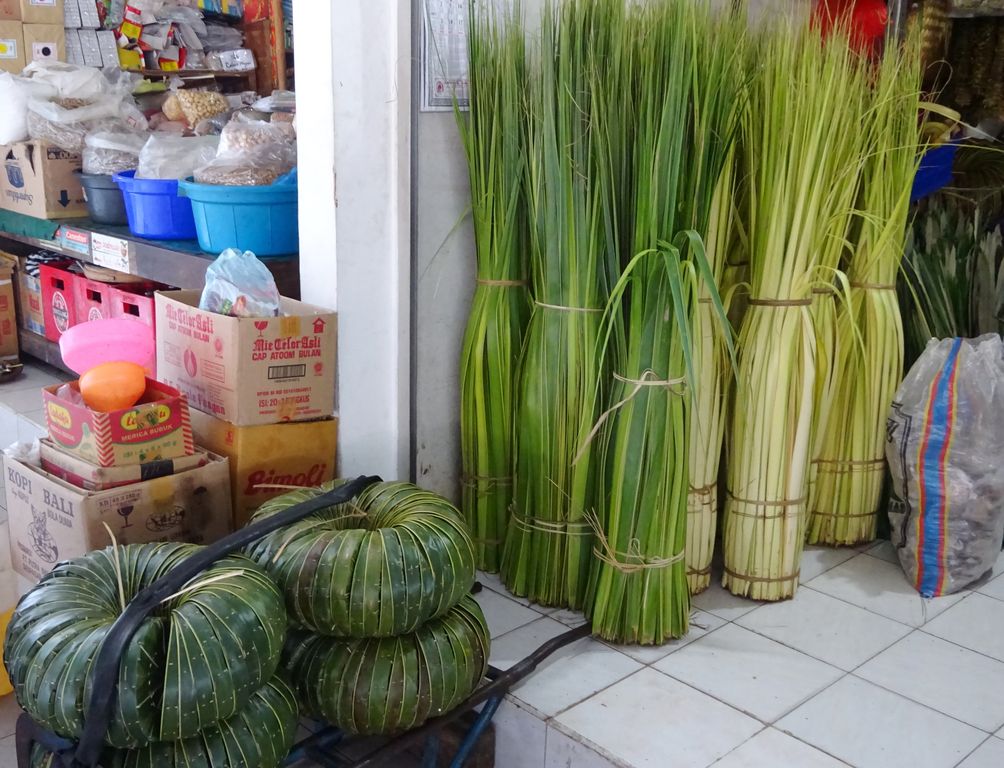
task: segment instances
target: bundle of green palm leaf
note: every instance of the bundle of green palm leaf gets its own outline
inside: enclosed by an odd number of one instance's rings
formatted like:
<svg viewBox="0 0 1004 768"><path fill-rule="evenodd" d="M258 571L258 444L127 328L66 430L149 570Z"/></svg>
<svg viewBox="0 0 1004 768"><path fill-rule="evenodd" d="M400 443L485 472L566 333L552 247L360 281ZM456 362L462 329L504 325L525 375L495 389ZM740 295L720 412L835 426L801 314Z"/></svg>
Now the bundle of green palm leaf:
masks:
<svg viewBox="0 0 1004 768"><path fill-rule="evenodd" d="M902 379L904 338L895 284L904 252L913 183L921 150L921 72L918 39L914 34L903 47L889 45L873 77L870 100L861 128L868 137L868 151L862 173L859 212L846 267L850 286L848 303L842 304L837 322L840 341L835 372L834 401L841 406L829 412L824 431L808 537L812 544L851 545L875 539L885 468L884 455L887 419L892 400Z"/></svg>
<svg viewBox="0 0 1004 768"><path fill-rule="evenodd" d="M478 568L492 572L498 571L512 497L515 379L529 308L526 274L527 239L524 188L525 154L524 88L525 40L518 3L502 16L489 10L477 10L472 2L469 17L469 45L470 109L466 117L456 111L468 163L477 264L477 280L461 357L461 436L463 511L473 535Z"/></svg>
<svg viewBox="0 0 1004 768"><path fill-rule="evenodd" d="M846 184L857 160L844 135L860 130L861 117L854 94L861 80L861 62L839 34L822 41L806 22L781 20L760 30L749 57L750 96L743 120L742 145L743 168L742 215L749 260L749 299L739 338L739 365L728 456L728 494L725 506L725 586L736 594L763 600L778 600L792 596L797 588L804 537L817 377L816 330L812 318L813 288L834 283L822 258L834 230L834 218L845 215Z"/></svg>
<svg viewBox="0 0 1004 768"><path fill-rule="evenodd" d="M908 365L916 360L930 339L960 337L975 338L985 333L1004 333L1004 247L1000 228L987 228L981 209L948 195L938 195L928 201L914 220L907 245L899 296L904 319Z"/></svg>
<svg viewBox="0 0 1004 768"><path fill-rule="evenodd" d="M628 43L634 47L634 139L629 149L633 161L631 258L615 288L607 315L607 348L616 362L607 410L602 420L604 477L598 510L593 627L599 635L612 641L657 644L687 632L690 605L685 555L689 487L688 443L705 438L701 460L712 460L716 474L720 439L691 429L717 419L721 402L721 328L727 323L715 283L724 259L715 257L716 271L709 266L701 238L706 235L735 132L741 86L741 44L745 26L729 15L715 16L708 5L687 0L669 0L634 10L626 27ZM692 415L695 389L709 385L708 397Z"/></svg>
<svg viewBox="0 0 1004 768"><path fill-rule="evenodd" d="M597 448L594 442L575 460L598 417L602 371L598 346L601 316L618 271L617 187L624 165L608 146L623 116L616 112L622 101L601 99L597 83L610 76L622 38L618 31L627 12L623 0L568 0L559 6L545 4L539 41L531 59L528 77L527 114L527 178L533 307L525 341L517 391L515 493L500 573L510 591L543 604L585 609L594 535L587 515L596 505ZM620 123L626 136L630 126Z"/></svg>

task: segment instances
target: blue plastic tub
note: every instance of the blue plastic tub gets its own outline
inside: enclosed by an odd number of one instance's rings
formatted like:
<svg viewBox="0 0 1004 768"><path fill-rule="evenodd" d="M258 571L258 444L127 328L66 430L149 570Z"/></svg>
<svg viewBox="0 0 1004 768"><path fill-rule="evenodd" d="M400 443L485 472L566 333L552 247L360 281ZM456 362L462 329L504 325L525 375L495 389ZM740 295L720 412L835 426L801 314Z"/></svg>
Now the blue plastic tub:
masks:
<svg viewBox="0 0 1004 768"><path fill-rule="evenodd" d="M297 189L296 183L280 183L264 186L225 186L200 184L186 179L179 184L179 194L191 199L200 247L209 253L219 253L229 248L251 251L260 257L295 255L299 251Z"/></svg>
<svg viewBox="0 0 1004 768"><path fill-rule="evenodd" d="M195 239L197 235L191 202L178 194L178 180L164 179L135 179L135 171L126 171L113 177L123 192L130 231L136 236L156 240L182 240Z"/></svg>

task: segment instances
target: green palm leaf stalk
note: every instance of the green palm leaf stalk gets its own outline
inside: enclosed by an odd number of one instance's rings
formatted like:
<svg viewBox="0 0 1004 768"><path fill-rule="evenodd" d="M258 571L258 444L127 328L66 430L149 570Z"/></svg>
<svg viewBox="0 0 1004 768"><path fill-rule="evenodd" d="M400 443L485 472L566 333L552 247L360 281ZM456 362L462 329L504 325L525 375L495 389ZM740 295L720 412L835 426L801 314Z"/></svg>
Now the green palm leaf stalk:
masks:
<svg viewBox="0 0 1004 768"><path fill-rule="evenodd" d="M633 258L615 287L608 312L611 348L619 351L605 423L604 475L595 553L597 564L593 625L598 636L615 641L657 645L687 632L690 606L685 557L691 412L693 391L718 372L719 328L727 323L699 233L706 233L719 181L733 138L742 79L739 69L743 26L726 14L718 21L707 5L684 0L671 0L634 10L628 30L637 47L635 76L637 117L632 149L634 161ZM706 298L711 312L708 318L711 356L695 359L692 324L704 332L699 298Z"/></svg>
<svg viewBox="0 0 1004 768"><path fill-rule="evenodd" d="M470 112L465 116L456 112L468 162L477 263L477 281L461 356L462 508L474 539L478 568L498 572L512 497L512 475L516 370L530 308L526 278L527 230L523 181L526 162L524 107L525 89L525 41L519 4L503 16L487 11L477 11L472 1L469 14L469 74L471 86Z"/></svg>
<svg viewBox="0 0 1004 768"><path fill-rule="evenodd" d="M585 608L593 538L586 514L595 507L596 460L593 446L573 465L573 459L597 419L601 373L598 341L602 312L618 271L615 227L611 219L614 170L595 130L600 111L592 96L596 79L604 78L611 47L620 40L617 29L626 13L622 0L568 0L557 7L550 2L545 6L539 43L528 80L527 194L530 224L532 290L534 305L525 339L517 395L514 501L500 575L511 592L546 605Z"/></svg>
<svg viewBox="0 0 1004 768"><path fill-rule="evenodd" d="M841 308L838 320L839 347L834 400L841 408L831 410L825 426L825 441L820 457L818 491L809 529L811 544L851 545L875 539L884 475L885 428L892 400L903 376L904 334L895 285L905 247L912 187L921 151L921 66L916 37L911 37L903 48L889 46L878 67L862 127L868 138L868 150L862 174L859 223L846 269L850 283L850 303Z"/></svg>
<svg viewBox="0 0 1004 768"><path fill-rule="evenodd" d="M738 370L730 442L724 540L725 568L723 584L735 594L761 600L790 598L797 588L804 539L816 378L816 337L811 315L812 289L819 281L822 252L834 217L842 212L839 190L849 158L834 157L832 146L839 145L856 65L845 46L833 39L825 45L804 21L782 20L763 29L752 52L750 98L743 120L744 229L748 236L750 296L740 333Z"/></svg>

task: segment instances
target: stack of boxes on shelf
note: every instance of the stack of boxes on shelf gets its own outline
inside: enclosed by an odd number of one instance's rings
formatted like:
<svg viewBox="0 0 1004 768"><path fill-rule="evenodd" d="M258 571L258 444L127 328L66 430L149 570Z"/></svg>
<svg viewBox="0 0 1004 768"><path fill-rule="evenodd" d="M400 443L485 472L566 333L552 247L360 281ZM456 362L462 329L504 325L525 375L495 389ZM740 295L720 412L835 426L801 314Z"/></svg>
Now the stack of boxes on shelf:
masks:
<svg viewBox="0 0 1004 768"><path fill-rule="evenodd" d="M232 523L228 460L195 445L187 399L176 389L148 377L145 392L137 405L103 413L88 408L82 401L78 382L45 387L43 398L48 435L40 443L38 457L25 453L10 453L3 458L12 565L17 573L31 581L41 578L55 563L110 544L109 528L119 543L138 543L154 541L185 541L208 544L229 533Z"/></svg>
<svg viewBox="0 0 1004 768"><path fill-rule="evenodd" d="M159 378L186 394L192 407L193 430L198 443L230 459L235 527L243 526L257 506L295 487L314 486L334 477L337 436L335 400L337 326L335 313L295 301L283 298L280 318L235 318L199 310L199 291L175 291L156 294L157 364Z"/></svg>
<svg viewBox="0 0 1004 768"><path fill-rule="evenodd" d="M0 0L0 70L19 74L28 63L37 60L65 60L64 0Z"/></svg>
<svg viewBox="0 0 1004 768"><path fill-rule="evenodd" d="M103 30L104 21L101 12L104 7L94 0L62 0L64 7L64 17L66 48L66 60L73 64L97 67L119 67L118 47L114 30Z"/></svg>

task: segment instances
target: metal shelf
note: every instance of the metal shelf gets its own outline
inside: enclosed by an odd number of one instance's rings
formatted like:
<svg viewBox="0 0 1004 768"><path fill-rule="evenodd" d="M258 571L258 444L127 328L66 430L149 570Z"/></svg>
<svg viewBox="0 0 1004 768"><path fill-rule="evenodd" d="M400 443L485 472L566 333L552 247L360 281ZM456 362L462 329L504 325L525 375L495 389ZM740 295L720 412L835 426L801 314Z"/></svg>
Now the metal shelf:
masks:
<svg viewBox="0 0 1004 768"><path fill-rule="evenodd" d="M52 222L54 228L59 227L52 241L0 230L0 237L58 253L76 259L184 289L196 290L204 287L206 270L217 255L200 252L195 241L157 242L136 238L125 228L99 225L84 218ZM262 260L273 274L280 294L292 298L300 298L299 263L297 258ZM119 246L120 253L110 255L108 246ZM95 234L102 247L94 250Z"/></svg>
<svg viewBox="0 0 1004 768"><path fill-rule="evenodd" d="M58 344L50 341L43 336L19 327L18 333L21 354L27 354L52 366L75 376L77 375L63 364Z"/></svg>

